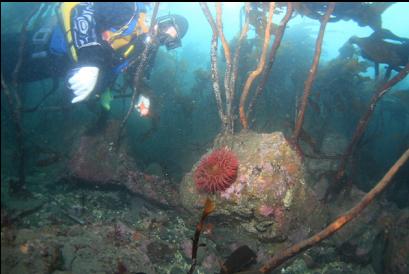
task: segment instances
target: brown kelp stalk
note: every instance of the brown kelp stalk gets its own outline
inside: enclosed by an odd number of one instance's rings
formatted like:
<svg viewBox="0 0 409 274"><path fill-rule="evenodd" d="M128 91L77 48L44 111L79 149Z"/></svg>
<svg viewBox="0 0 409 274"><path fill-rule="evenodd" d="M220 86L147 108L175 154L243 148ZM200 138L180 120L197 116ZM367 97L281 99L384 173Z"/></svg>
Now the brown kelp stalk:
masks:
<svg viewBox="0 0 409 274"><path fill-rule="evenodd" d="M309 96L310 96L312 84L316 74L319 62L324 34L326 26L333 11L335 7L335 2L330 2L328 6L327 10L324 16L321 21L319 33L316 41L315 52L312 65L307 79L304 86L304 94L300 105L300 109L298 113L298 117L296 122L293 137L293 144L297 147L299 147L298 141L300 136L301 129L303 124L305 113L306 108ZM302 151L299 148L298 151Z"/></svg>
<svg viewBox="0 0 409 274"><path fill-rule="evenodd" d="M15 128L17 149L18 167L18 182L14 185L12 187L13 192L19 192L24 189L25 185L25 154L24 141L22 121L22 106L21 99L19 93L19 85L18 81L20 69L23 62L24 50L26 45L28 28L30 22L32 17L39 11L42 5L38 5L36 9L34 9L26 19L22 27L20 38L20 42L18 52L18 59L15 67L12 74L12 86L13 90L11 91L7 85L4 79L3 74L1 74L1 84L2 90L6 96L8 104L12 113L12 120Z"/></svg>
<svg viewBox="0 0 409 274"><path fill-rule="evenodd" d="M211 48L211 64L213 85L218 111L222 124L223 132L233 133L234 126L233 104L235 93L235 87L238 69L238 62L240 55L240 50L243 39L246 37L249 24L248 14L250 9L250 4L246 2L246 21L241 33L235 52L234 57L232 62L230 47L223 33L222 16L222 10L221 3L216 3L216 19L217 25L215 22L206 3L200 1L201 8L211 27L213 32ZM226 103L225 111L224 111L219 82L219 77L217 67L217 57L218 37L220 37L226 60L226 67L224 79L224 84Z"/></svg>
<svg viewBox="0 0 409 274"><path fill-rule="evenodd" d="M141 56L140 62L134 76L133 87L134 89L129 109L122 122L118 133L117 144L115 145L119 148L123 130L130 116L134 110L135 101L140 92L139 91L139 84L150 53L153 46L156 38L154 34L154 27L156 23L156 18L158 11L159 6L159 2L155 2L150 27L148 32L152 40L151 42L147 44Z"/></svg>
<svg viewBox="0 0 409 274"><path fill-rule="evenodd" d="M224 130L233 133L234 129L234 121L232 113L232 104L234 93L231 86L232 69L231 54L229 45L225 38L223 30L222 21L222 10L221 3L219 2L215 4L216 8L216 19L218 32L224 51L225 55L226 65L224 81L225 92L226 104L226 120L225 122L226 126Z"/></svg>
<svg viewBox="0 0 409 274"><path fill-rule="evenodd" d="M30 112L34 112L38 110L40 106L44 103L47 98L53 94L57 90L59 86L59 82L58 78L54 78L53 81L52 87L51 88L39 101L34 107L26 108L22 109L22 112L28 113Z"/></svg>
<svg viewBox="0 0 409 274"><path fill-rule="evenodd" d="M372 98L369 106L366 112L359 121L356 129L352 139L341 159L337 172L335 180L334 187L336 187L344 176L346 167L349 159L353 153L366 128L373 113L375 109L377 103L387 91L388 91L397 83L402 80L408 75L409 71L409 62L396 76L377 89ZM326 197L327 199L330 193L328 191Z"/></svg>
<svg viewBox="0 0 409 274"><path fill-rule="evenodd" d="M38 11L42 8L43 4L39 4L29 15L26 19L22 27L18 52L18 59L12 75L12 79L13 87L17 89L18 83L18 79L21 66L23 62L23 55L26 44L28 28L29 24L31 20ZM22 105L21 104L19 96L17 92L14 92L18 104Z"/></svg>
<svg viewBox="0 0 409 274"><path fill-rule="evenodd" d="M231 63L231 57L230 48L228 43L225 38L223 30L222 15L222 7L220 2L216 2L218 3L215 3L216 9L216 18L218 34L220 38L222 45L225 54L226 66L224 81L225 92L226 100L226 104L227 104L231 103L230 94L230 87L229 89L230 83L230 74L232 66ZM228 115L227 110L226 113Z"/></svg>
<svg viewBox="0 0 409 274"><path fill-rule="evenodd" d="M265 61L267 53L267 49L269 42L271 34L271 27L273 12L275 8L275 3L270 1L269 8L269 12L267 26L265 30L264 42L260 59L259 63L256 70L252 71L249 76L244 86L242 94L240 100L239 110L241 123L244 129L248 129L248 122L245 111L245 104L251 87L253 82L260 74L263 70L265 65Z"/></svg>
<svg viewBox="0 0 409 274"><path fill-rule="evenodd" d="M249 27L249 21L250 3L246 1L245 6L245 12L246 10L245 18L245 22L240 35L236 48L235 52L232 66L232 70L230 78L230 86L229 84L230 91L230 95L231 101L227 103L227 109L228 123L230 127L229 129L232 134L234 130L234 118L232 106L235 94L235 88L238 71L238 63L240 56L240 52L242 43L245 38L246 38Z"/></svg>
<svg viewBox="0 0 409 274"><path fill-rule="evenodd" d="M188 274L192 274L194 270L197 263L197 253L199 245L199 240L201 232L203 228L204 222L208 215L212 213L215 209L215 205L213 201L208 197L207 196L204 206L203 212L201 218L199 222L196 226L195 232L192 245L192 264Z"/></svg>
<svg viewBox="0 0 409 274"><path fill-rule="evenodd" d="M393 177L401 167L409 159L409 149L407 149L397 161L371 191L366 194L357 205L339 217L323 230L309 238L298 243L272 257L260 270L260 272L265 273L271 271L289 259L303 251L317 244L330 236L342 228L346 224L356 217L392 182Z"/></svg>
<svg viewBox="0 0 409 274"><path fill-rule="evenodd" d="M212 29L213 34L211 44L211 69L212 73L213 89L215 96L218 111L222 124L223 129L226 128L226 124L227 120L223 108L221 94L220 92L219 77L217 66L217 59L218 37L218 32L216 24L214 20L208 7L206 2L198 2L202 10Z"/></svg>
<svg viewBox="0 0 409 274"><path fill-rule="evenodd" d="M17 146L17 150L18 168L17 166L18 174L18 181L14 185L10 186L13 192L18 192L25 187L25 151L24 147L23 134L21 106L20 100L14 99L13 101L13 96L3 77L3 74L1 74L1 85L2 91L5 95L7 99L8 105L12 113L12 120L14 125L16 137L15 138ZM14 95L15 98L19 98L15 89Z"/></svg>
<svg viewBox="0 0 409 274"><path fill-rule="evenodd" d="M268 79L271 69L275 60L276 52L280 46L285 29L287 24L290 19L293 12L293 3L289 2L287 4L287 9L286 13L284 17L281 21L275 37L273 45L269 55L269 61L267 66L263 73L262 79L257 88L254 96L253 96L248 109L247 117L250 117L257 99L263 91L266 83Z"/></svg>

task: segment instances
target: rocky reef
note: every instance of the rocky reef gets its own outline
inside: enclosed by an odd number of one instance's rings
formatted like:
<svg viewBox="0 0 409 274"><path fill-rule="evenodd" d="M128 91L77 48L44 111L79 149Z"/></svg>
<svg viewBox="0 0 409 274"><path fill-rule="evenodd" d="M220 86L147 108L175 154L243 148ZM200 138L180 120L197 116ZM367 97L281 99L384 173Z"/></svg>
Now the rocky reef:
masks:
<svg viewBox="0 0 409 274"><path fill-rule="evenodd" d="M311 176L306 175L317 169L319 173L330 169L331 165L316 160L312 165L305 159L306 167L281 133L259 134L252 132L245 132L235 135L220 135L215 141L213 150L228 146L238 160L238 172L236 181L224 191L213 194L198 192L193 176L199 161L184 178L177 195L186 211L178 207L168 206L155 197L173 197L159 184L152 187L152 195L142 186L132 191L128 184L120 181L123 175L132 171L142 175L140 182L148 183L147 175L136 168L136 164L128 158L125 162L106 166L113 169L102 177L96 172L92 177L86 177L81 169L93 164L103 166L101 161L83 161L71 162L72 178L76 178L82 187L89 183L97 188L76 188L69 179L51 198L43 193L53 185L53 178L40 189L32 189L39 206L22 214L11 208L2 208L1 252L2 272L11 273L129 273L141 271L148 273L186 273L191 266L192 239L196 223L203 208L203 200L209 195L216 204L216 209L204 223L197 256L197 273L212 273L220 271L220 264L240 246L247 245L257 256L250 268L258 269L274 254L319 231L331 221L358 203L365 193L353 187L348 197L341 195L331 204L323 205L317 197L317 184L311 190ZM330 238L302 253L282 266L280 273L407 273L408 267L408 210L401 209L383 200L376 200L362 214ZM99 141L100 159L109 159L109 139L86 136L95 144L84 146L92 150ZM103 185L117 185L117 188L104 188ZM135 170L126 169L124 163ZM120 158L111 157L114 163ZM75 170L74 163L82 168ZM2 190L2 201L5 194Z"/></svg>
<svg viewBox="0 0 409 274"><path fill-rule="evenodd" d="M178 197L176 188L172 187L171 183L163 178L142 172L138 167L132 157L129 156L126 143L122 144L120 148L114 147L117 140L117 135L119 131L120 121L109 120L104 128L96 134L85 133L79 137L74 146L69 162L69 172L71 181L94 185L98 186L111 185L123 186L132 192L152 202L157 203L163 206L175 206L178 202Z"/></svg>
<svg viewBox="0 0 409 274"><path fill-rule="evenodd" d="M288 240L292 242L305 238L313 231L317 231L326 220L326 213L323 207L314 194L305 183L304 170L301 160L281 132L276 132L269 134L260 134L249 132L243 132L235 135L220 135L215 141L214 148L229 147L237 157L239 162L238 178L230 187L223 191L211 195L217 205L212 217L222 221L224 225L238 227L264 241L281 242ZM202 206L206 194L197 190L192 175L197 165L197 163L190 173L186 174L180 186L180 194L182 203L185 208L192 211Z"/></svg>

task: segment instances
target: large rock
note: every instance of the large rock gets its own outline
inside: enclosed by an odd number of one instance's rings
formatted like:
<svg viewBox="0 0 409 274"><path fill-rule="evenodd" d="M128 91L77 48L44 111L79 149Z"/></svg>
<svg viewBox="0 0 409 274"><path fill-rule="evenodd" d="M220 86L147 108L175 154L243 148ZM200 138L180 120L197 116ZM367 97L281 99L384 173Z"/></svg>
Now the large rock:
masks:
<svg viewBox="0 0 409 274"><path fill-rule="evenodd" d="M402 209L399 213L398 217L391 227L390 231L387 231L387 241L385 259L385 273L391 274L394 273L401 274L405 273L409 273L409 209Z"/></svg>
<svg viewBox="0 0 409 274"><path fill-rule="evenodd" d="M235 154L239 161L238 178L230 187L222 192L210 195L216 204L216 210L212 215L220 218L226 225L239 226L260 239L270 241L283 241L287 239L296 242L319 230L326 220L321 204L307 186L304 180L304 169L300 159L296 153L291 147L281 132L277 132L269 134L259 134L251 132L245 132L235 135L221 135L216 139L214 148L229 147ZM197 162L190 173L186 174L180 186L180 193L182 204L189 210L201 209L207 193L198 193L192 175L198 164Z"/></svg>
<svg viewBox="0 0 409 274"><path fill-rule="evenodd" d="M409 210L405 209L398 209L395 204L382 200L378 198L372 201L363 211L329 239L326 243L335 245L340 258L344 261L365 266L370 264L376 273L409 273L409 251L407 247L409 246ZM328 210L331 220L343 214L355 206L362 200L366 193L353 186L350 189L347 197L341 195L332 203L328 205Z"/></svg>
<svg viewBox="0 0 409 274"><path fill-rule="evenodd" d="M178 195L177 191L170 182L160 177L143 173L138 168L135 162L127 153L128 149L125 140L118 150L114 147L121 122L112 120L107 122L105 128L97 133L91 134L85 134L79 137L71 154L71 158L69 162L69 169L71 177L77 182L89 183L96 185L117 185L124 186L132 192L150 201L166 206L175 206L178 202Z"/></svg>
<svg viewBox="0 0 409 274"><path fill-rule="evenodd" d="M2 238L1 247L1 273L10 273L14 274L29 273L41 273L142 273L152 274L156 273L154 266L141 245L143 241L149 243L154 242L149 239L138 242L132 238L133 230L117 232L111 225L95 225L75 226L68 227L58 227L52 226L35 229L20 229L15 231L16 236L12 243L6 244Z"/></svg>
<svg viewBox="0 0 409 274"><path fill-rule="evenodd" d="M324 199L328 188L331 182L336 175L337 167L338 169L339 159L336 157L333 158L329 157L317 158L308 158L305 162L306 171L309 176L309 181L312 185L314 191L318 196L320 200ZM342 135L335 133L327 133L323 138L322 142L318 150L323 154L328 156L332 156L341 155L345 150L348 144L348 139Z"/></svg>

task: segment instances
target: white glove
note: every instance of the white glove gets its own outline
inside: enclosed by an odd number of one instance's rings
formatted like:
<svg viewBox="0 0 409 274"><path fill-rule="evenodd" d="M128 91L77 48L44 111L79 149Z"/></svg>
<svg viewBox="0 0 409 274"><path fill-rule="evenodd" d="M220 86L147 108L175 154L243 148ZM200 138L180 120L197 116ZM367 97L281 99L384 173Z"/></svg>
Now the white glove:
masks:
<svg viewBox="0 0 409 274"><path fill-rule="evenodd" d="M99 72L99 68L95 67L82 67L72 70L73 74L68 80L68 87L72 90L75 95L74 100L73 98L72 103L76 103L85 100L91 93L94 89L97 82Z"/></svg>
<svg viewBox="0 0 409 274"><path fill-rule="evenodd" d="M145 116L149 114L150 103L150 99L142 95L139 95L138 101L136 105L135 106L136 110L140 113L140 116Z"/></svg>

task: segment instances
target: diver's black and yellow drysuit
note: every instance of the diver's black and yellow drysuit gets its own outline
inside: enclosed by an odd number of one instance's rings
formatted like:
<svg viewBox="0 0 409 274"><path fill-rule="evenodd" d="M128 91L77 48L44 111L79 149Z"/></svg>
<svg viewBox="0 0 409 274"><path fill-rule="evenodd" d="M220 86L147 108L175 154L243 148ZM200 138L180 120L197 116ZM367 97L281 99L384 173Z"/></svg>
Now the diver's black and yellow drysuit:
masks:
<svg viewBox="0 0 409 274"><path fill-rule="evenodd" d="M20 82L28 82L53 77L65 77L70 68L87 65L100 67L101 71L101 88L114 80L116 75L127 69L130 63L136 63L146 45L144 41L147 37L148 25L146 14L146 7L144 3L118 2L66 2L57 5L55 14L58 18L52 28L42 28L28 33L19 78ZM18 51L20 40L20 34L2 36L2 71L9 80L19 57ZM149 76L159 45L153 47L148 58L148 62L144 72Z"/></svg>

